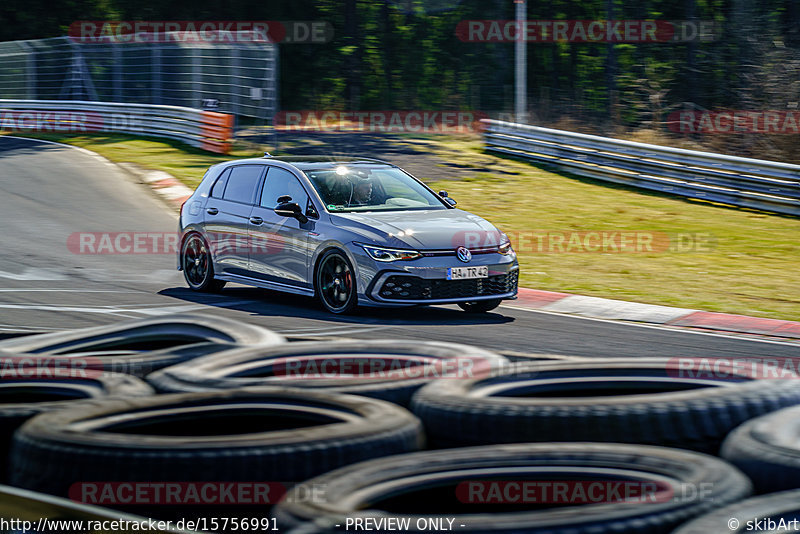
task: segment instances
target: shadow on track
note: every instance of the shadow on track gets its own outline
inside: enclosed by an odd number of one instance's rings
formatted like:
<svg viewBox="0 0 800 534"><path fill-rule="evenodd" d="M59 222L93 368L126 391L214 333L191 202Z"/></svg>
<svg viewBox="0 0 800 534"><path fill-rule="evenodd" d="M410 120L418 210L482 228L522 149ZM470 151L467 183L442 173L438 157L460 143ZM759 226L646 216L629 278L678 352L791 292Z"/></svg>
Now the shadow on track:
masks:
<svg viewBox="0 0 800 534"><path fill-rule="evenodd" d="M274 317L282 316L352 324L391 325L478 325L501 324L513 322L515 318L494 312L479 314L469 314L460 310L442 307L372 308L361 307L352 315L341 316L332 314L322 309L314 298L283 293L256 288L240 287L226 288L217 294L199 293L186 288L175 287L162 290L159 294L185 301L244 312L255 316Z"/></svg>

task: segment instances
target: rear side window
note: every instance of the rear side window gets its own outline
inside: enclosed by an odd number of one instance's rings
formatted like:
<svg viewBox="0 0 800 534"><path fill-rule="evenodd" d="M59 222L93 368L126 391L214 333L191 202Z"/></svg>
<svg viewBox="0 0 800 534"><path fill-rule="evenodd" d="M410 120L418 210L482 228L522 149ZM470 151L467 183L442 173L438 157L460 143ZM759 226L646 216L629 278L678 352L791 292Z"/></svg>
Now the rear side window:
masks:
<svg viewBox="0 0 800 534"><path fill-rule="evenodd" d="M264 167L261 165L241 165L232 168L223 195L223 199L243 203L252 204L257 186Z"/></svg>
<svg viewBox="0 0 800 534"><path fill-rule="evenodd" d="M225 169L217 179L211 190L211 198L223 198L223 194L230 174L230 169Z"/></svg>

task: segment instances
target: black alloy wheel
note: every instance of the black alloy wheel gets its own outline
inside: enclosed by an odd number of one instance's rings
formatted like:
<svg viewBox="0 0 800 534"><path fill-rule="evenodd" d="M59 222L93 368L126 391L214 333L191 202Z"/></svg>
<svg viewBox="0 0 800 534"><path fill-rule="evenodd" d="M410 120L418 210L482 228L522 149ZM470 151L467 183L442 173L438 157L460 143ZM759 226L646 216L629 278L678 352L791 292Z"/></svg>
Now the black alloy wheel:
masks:
<svg viewBox="0 0 800 534"><path fill-rule="evenodd" d="M324 254L319 263L316 276L316 289L320 301L327 310L336 314L344 314L352 312L356 308L357 302L356 285L354 271L349 261L340 250L330 250Z"/></svg>

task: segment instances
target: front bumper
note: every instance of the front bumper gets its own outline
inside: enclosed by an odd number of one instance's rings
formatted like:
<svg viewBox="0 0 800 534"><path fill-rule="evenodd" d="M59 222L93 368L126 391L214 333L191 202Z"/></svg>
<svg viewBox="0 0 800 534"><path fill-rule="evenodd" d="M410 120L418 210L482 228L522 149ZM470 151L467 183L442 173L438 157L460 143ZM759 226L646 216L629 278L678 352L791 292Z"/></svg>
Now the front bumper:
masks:
<svg viewBox="0 0 800 534"><path fill-rule="evenodd" d="M474 254L471 261L465 264L457 259L454 251L444 254L429 255L415 260L390 262L378 262L365 253L360 246L352 246L351 250L358 270L359 304L367 306L381 306L392 307L416 305L444 304L494 299L516 299L519 269L515 253L503 255L495 252ZM466 265L488 267L488 278L459 280L447 280L447 270L451 267L462 267Z"/></svg>
<svg viewBox="0 0 800 534"><path fill-rule="evenodd" d="M516 297L517 291L519 269L514 269L502 274L490 274L489 278L457 280L451 280L436 278L424 278L401 272L385 272L376 279L368 293L369 297L377 302L415 304L433 304L450 303L502 298L506 299Z"/></svg>

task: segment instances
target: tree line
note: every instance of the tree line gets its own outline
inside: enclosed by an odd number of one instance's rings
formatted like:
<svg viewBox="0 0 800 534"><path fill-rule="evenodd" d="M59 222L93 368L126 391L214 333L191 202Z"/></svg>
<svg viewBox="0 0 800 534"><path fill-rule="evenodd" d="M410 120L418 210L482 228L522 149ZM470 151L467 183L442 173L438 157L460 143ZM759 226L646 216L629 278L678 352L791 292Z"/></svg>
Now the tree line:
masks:
<svg viewBox="0 0 800 534"><path fill-rule="evenodd" d="M514 42L471 42L459 37L457 30L464 21L515 19L514 0L314 0L269 1L259 0L176 0L169 2L148 0L5 0L0 7L0 41L62 36L74 20L325 20L335 28L333 38L325 44L280 44L281 108L286 109L336 109L359 110L413 109L456 109L497 113L513 111ZM618 0L528 0L526 19L588 21L617 20L713 22L713 38L684 41L636 42L533 42L527 43L528 100L533 120L551 123L566 118L592 124L632 127L662 125L670 112L680 109L792 109L800 99L800 0L644 0L635 3Z"/></svg>

